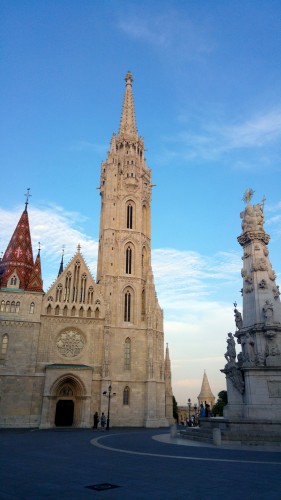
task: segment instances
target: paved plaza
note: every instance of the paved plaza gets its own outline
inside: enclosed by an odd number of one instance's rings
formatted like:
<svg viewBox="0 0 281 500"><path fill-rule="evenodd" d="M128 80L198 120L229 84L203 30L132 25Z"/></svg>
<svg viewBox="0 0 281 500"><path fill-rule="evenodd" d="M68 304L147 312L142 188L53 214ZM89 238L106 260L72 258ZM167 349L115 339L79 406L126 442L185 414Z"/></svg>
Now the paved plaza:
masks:
<svg viewBox="0 0 281 500"><path fill-rule="evenodd" d="M213 499L238 500L248 499L281 500L281 448L276 450L255 448L245 449L232 449L203 445L196 445L183 439L171 439L168 430L126 429L112 429L107 432L63 428L50 430L0 430L0 500L13 499L114 499Z"/></svg>

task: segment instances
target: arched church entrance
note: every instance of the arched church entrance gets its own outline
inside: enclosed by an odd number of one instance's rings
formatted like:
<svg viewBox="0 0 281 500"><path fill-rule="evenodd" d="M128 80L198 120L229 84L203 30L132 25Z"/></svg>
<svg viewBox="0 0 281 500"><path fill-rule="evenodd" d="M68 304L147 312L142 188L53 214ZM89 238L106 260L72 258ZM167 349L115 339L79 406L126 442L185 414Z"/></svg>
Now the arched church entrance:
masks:
<svg viewBox="0 0 281 500"><path fill-rule="evenodd" d="M72 400L64 400L60 399L56 404L55 425L58 427L68 426L72 426L73 422L74 412L74 401Z"/></svg>
<svg viewBox="0 0 281 500"><path fill-rule="evenodd" d="M54 385L53 392L55 396L55 407L54 424L58 427L80 426L83 410L82 406L84 398L85 390L81 382L74 376L69 375L63 377Z"/></svg>

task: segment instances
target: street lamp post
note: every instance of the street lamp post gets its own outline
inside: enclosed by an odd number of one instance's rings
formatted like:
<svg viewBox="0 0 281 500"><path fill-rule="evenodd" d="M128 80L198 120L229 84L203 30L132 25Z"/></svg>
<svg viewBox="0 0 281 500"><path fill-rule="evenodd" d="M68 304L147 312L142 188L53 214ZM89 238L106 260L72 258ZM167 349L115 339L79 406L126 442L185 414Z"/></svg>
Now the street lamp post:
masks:
<svg viewBox="0 0 281 500"><path fill-rule="evenodd" d="M194 407L194 425L197 425L197 405L195 402Z"/></svg>
<svg viewBox="0 0 281 500"><path fill-rule="evenodd" d="M109 430L110 424L110 404L111 398L115 396L116 394L117 393L112 393L111 395L112 388L111 383L108 388L108 391L104 391L103 394L105 396L108 398L108 404L107 421L106 430Z"/></svg>
<svg viewBox="0 0 281 500"><path fill-rule="evenodd" d="M191 400L192 399L188 398L188 402L189 416L189 426L190 424L190 418L191 404Z"/></svg>

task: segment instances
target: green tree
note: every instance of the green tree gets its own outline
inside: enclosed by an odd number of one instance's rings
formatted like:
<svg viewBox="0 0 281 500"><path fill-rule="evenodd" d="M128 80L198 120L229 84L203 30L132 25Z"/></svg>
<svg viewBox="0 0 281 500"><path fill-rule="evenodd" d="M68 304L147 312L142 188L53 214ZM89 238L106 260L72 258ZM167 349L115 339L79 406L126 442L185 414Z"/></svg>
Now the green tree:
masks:
<svg viewBox="0 0 281 500"><path fill-rule="evenodd" d="M228 400L227 395L227 391L225 390L218 392L218 399L215 405L213 406L212 411L213 415L223 416L223 409L226 404L227 404Z"/></svg>
<svg viewBox="0 0 281 500"><path fill-rule="evenodd" d="M173 417L176 421L178 418L178 407L177 402L174 396L173 397Z"/></svg>

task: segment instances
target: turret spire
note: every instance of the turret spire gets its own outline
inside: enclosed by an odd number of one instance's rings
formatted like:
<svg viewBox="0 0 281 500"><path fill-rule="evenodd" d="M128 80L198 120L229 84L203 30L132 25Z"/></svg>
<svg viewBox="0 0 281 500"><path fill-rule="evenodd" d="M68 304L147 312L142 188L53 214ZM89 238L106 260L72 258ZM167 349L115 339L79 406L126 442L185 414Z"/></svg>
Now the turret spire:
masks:
<svg viewBox="0 0 281 500"><path fill-rule="evenodd" d="M39 241L39 246L37 256L35 260L34 266L32 271L30 275L29 282L26 288L26 290L35 292L43 292L43 283L41 269L40 247L40 243Z"/></svg>
<svg viewBox="0 0 281 500"><path fill-rule="evenodd" d="M5 252L2 260L0 263L1 288L9 288L11 284L15 284L17 281L18 288L25 289L28 285L31 273L34 265L28 214L27 209L29 193L29 189L28 188L27 199L25 204L25 208L21 216L16 228Z"/></svg>
<svg viewBox="0 0 281 500"><path fill-rule="evenodd" d="M215 401L215 397L213 393L212 392L208 379L205 369L204 372L201 389L200 393L198 397L199 404L207 402L213 406L213 405Z"/></svg>
<svg viewBox="0 0 281 500"><path fill-rule="evenodd" d="M58 278L61 275L64 269L63 259L64 255L64 244L62 248L62 253L60 265L58 273Z"/></svg>
<svg viewBox="0 0 281 500"><path fill-rule="evenodd" d="M120 124L119 131L118 135L132 136L130 135L138 134L136 124L134 109L134 104L132 88L133 77L130 71L128 71L125 78L126 84L126 88L124 97L122 114Z"/></svg>

